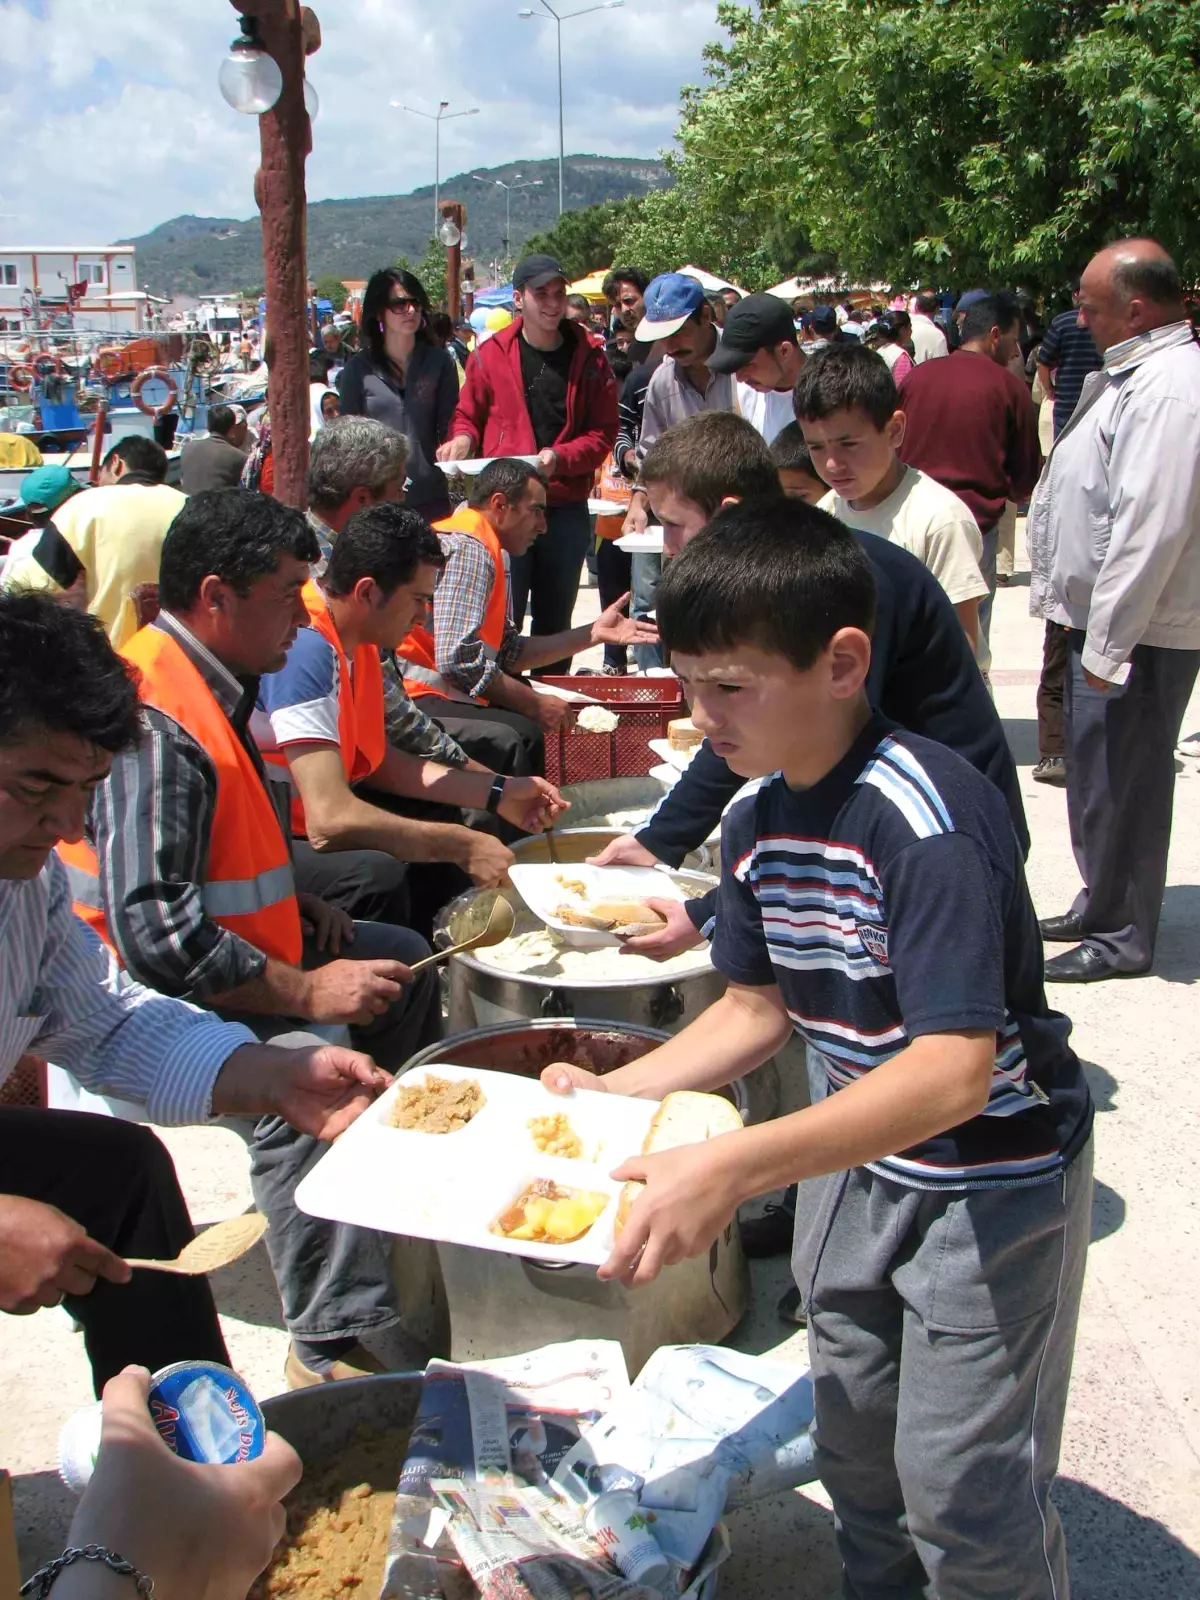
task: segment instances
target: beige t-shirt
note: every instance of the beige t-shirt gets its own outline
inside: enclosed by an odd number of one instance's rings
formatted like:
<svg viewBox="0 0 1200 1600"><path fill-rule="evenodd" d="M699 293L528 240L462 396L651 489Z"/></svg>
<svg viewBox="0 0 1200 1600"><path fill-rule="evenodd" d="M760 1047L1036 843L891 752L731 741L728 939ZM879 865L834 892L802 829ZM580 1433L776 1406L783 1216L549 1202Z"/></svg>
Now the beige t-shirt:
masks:
<svg viewBox="0 0 1200 1600"><path fill-rule="evenodd" d="M979 564L982 553L981 534L969 508L957 495L920 470L908 466L899 486L887 499L868 509L857 509L832 491L821 500L820 507L850 526L885 538L907 550L932 572L954 604L985 596L988 591ZM982 671L991 663L981 634L978 655Z"/></svg>

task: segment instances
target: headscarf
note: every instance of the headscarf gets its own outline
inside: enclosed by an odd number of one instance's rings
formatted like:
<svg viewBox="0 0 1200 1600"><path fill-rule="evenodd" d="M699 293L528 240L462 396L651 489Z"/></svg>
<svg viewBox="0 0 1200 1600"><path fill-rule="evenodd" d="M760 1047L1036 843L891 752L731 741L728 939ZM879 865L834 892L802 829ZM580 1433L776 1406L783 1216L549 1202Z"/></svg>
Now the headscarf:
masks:
<svg viewBox="0 0 1200 1600"><path fill-rule="evenodd" d="M324 397L331 394L340 399L337 390L322 383L310 383L310 440L315 438L316 434L323 429L328 419L324 416L321 408Z"/></svg>

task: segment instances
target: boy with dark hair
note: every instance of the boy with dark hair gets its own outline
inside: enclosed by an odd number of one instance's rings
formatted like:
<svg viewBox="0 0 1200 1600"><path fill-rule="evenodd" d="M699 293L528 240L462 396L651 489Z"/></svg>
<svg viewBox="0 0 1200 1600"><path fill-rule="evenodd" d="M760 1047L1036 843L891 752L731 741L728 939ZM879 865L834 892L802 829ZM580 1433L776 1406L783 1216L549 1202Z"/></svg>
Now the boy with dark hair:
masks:
<svg viewBox="0 0 1200 1600"><path fill-rule="evenodd" d="M1036 922L1010 820L997 791L955 754L872 713L865 691L875 607L871 569L853 534L817 510L782 500L727 509L665 571L658 598L661 629L701 730L741 777L762 782L728 810L713 961L730 988L700 1019L648 1056L599 1080L579 1067L549 1066L544 1082L657 1097L678 1090L712 1090L754 1069L795 1032L826 1058L829 1096L809 1109L696 1146L627 1161L614 1176L645 1185L600 1276L643 1285L667 1265L705 1252L744 1200L787 1182L811 1180L795 1243L792 1267L808 1310L819 1472L833 1502L848 1596L1013 1594L1048 1600L1067 1592L1066 1544L1049 1492L1056 1471L1088 1240L1094 1111L1079 1062L1067 1044L1069 1023L1045 1004Z"/></svg>
<svg viewBox="0 0 1200 1600"><path fill-rule="evenodd" d="M810 452L799 424L794 422L780 430L769 447L772 460L776 467L784 494L816 506L828 494L828 488L815 469Z"/></svg>
<svg viewBox="0 0 1200 1600"><path fill-rule="evenodd" d="M882 536L910 551L935 575L954 605L973 647L979 643L979 605L988 588L979 567L983 544L969 508L939 482L903 462L897 453L904 438L905 420L891 373L881 356L857 344L847 343L819 351L800 374L794 397L795 412L819 475L831 489L821 507L851 526Z"/></svg>
<svg viewBox="0 0 1200 1600"><path fill-rule="evenodd" d="M687 539L711 518L727 498L748 499L778 496L780 489L778 475L758 431L748 421L732 412L705 412L684 419L665 431L650 445L642 464L639 486L645 490L664 532L664 554L669 557L679 553Z"/></svg>

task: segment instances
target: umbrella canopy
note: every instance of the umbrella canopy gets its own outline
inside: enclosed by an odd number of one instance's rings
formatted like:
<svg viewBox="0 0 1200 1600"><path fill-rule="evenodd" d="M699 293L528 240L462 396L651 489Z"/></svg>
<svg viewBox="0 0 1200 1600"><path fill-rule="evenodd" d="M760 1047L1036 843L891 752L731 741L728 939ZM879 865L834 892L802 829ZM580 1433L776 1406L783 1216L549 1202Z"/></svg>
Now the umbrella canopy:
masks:
<svg viewBox="0 0 1200 1600"><path fill-rule="evenodd" d="M506 307L511 308L513 304L513 290L511 283L477 291L474 297L475 307Z"/></svg>
<svg viewBox="0 0 1200 1600"><path fill-rule="evenodd" d="M749 292L729 281L709 273L705 270L693 265L686 265L676 269L679 273L692 277L702 284L706 292L713 293L727 288L734 289L740 296L745 296Z"/></svg>
<svg viewBox="0 0 1200 1600"><path fill-rule="evenodd" d="M595 270L579 280L568 285L568 292L580 294L591 300L605 302L603 284L608 271L605 267Z"/></svg>

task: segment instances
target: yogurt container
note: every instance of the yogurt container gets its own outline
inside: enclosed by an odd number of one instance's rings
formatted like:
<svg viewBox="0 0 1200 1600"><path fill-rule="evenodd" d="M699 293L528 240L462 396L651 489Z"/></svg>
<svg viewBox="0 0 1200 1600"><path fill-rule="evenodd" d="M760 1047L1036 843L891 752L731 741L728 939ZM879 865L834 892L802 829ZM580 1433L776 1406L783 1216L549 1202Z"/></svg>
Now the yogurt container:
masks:
<svg viewBox="0 0 1200 1600"><path fill-rule="evenodd" d="M148 1400L149 1413L166 1445L182 1459L205 1464L233 1464L254 1459L263 1452L268 1426L250 1389L238 1374L222 1364L204 1361L176 1362L153 1375ZM59 1472L66 1486L81 1494L93 1473L100 1446L102 1415L100 1402L75 1413L64 1426L59 1439Z"/></svg>
<svg viewBox="0 0 1200 1600"><path fill-rule="evenodd" d="M652 1588L662 1589L670 1573L669 1562L649 1529L646 1516L640 1509L637 1494L631 1489L616 1489L601 1494L587 1509L584 1519L586 1529L598 1542L623 1575L632 1582Z"/></svg>

